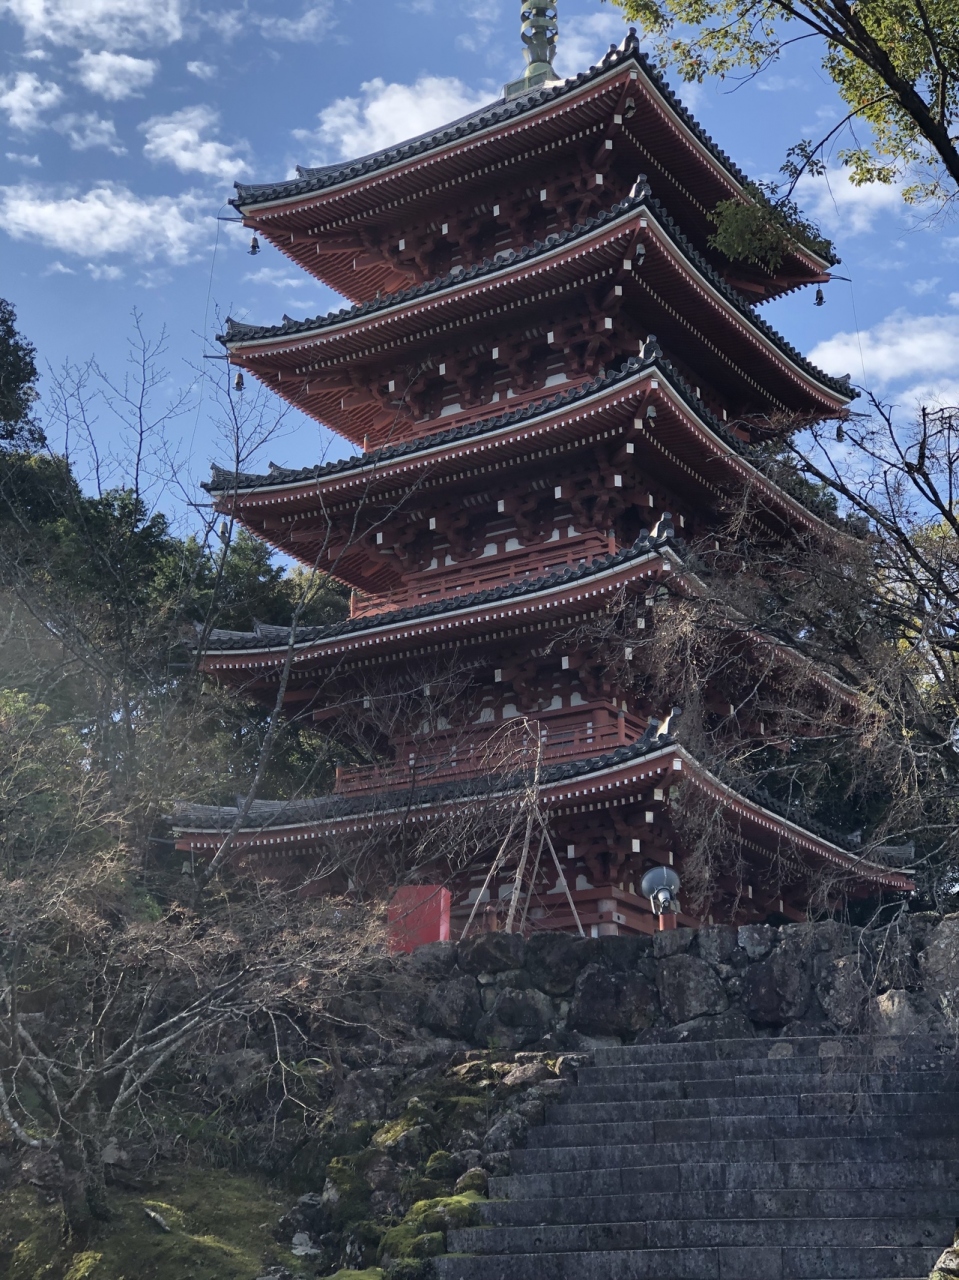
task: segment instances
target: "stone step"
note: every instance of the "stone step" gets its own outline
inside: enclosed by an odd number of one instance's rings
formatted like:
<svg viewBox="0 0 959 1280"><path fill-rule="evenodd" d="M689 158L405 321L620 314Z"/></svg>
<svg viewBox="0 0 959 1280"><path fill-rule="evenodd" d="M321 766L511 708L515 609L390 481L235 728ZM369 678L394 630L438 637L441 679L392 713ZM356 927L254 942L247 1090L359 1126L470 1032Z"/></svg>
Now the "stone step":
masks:
<svg viewBox="0 0 959 1280"><path fill-rule="evenodd" d="M645 1216L646 1220L732 1218L736 1219L785 1218L893 1218L930 1216L953 1222L959 1209L959 1198L955 1188L918 1187L912 1181L907 1189L832 1189L792 1188L783 1190L693 1191L634 1190L631 1194L582 1194L580 1185L567 1194L554 1192L545 1197L498 1199L481 1204L482 1219L491 1224L522 1226L557 1224L628 1223ZM598 1173L589 1176L593 1182L604 1176Z"/></svg>
<svg viewBox="0 0 959 1280"><path fill-rule="evenodd" d="M927 1057L905 1056L890 1058L835 1056L824 1054L819 1056L749 1057L733 1063L729 1060L691 1059L659 1062L611 1063L580 1068L577 1078L581 1085L636 1084L655 1081L712 1080L729 1080L737 1076L786 1076L805 1075L814 1078L830 1074L915 1072L946 1080L955 1079L955 1059L940 1055Z"/></svg>
<svg viewBox="0 0 959 1280"><path fill-rule="evenodd" d="M857 1247L786 1248L760 1247L631 1250L516 1254L493 1257L448 1254L433 1260L439 1280L813 1280L824 1276L831 1280L869 1280L896 1277L926 1277L937 1258L941 1248Z"/></svg>
<svg viewBox="0 0 959 1280"><path fill-rule="evenodd" d="M758 1036L753 1038L712 1040L677 1043L645 1043L623 1046L601 1046L592 1051L596 1066L610 1066L656 1064L671 1062L720 1061L728 1062L755 1058L775 1060L780 1057L813 1058L824 1056L835 1058L875 1059L932 1057L939 1056L939 1046L933 1038L924 1036L868 1039L833 1036L779 1037Z"/></svg>
<svg viewBox="0 0 959 1280"><path fill-rule="evenodd" d="M607 1122L548 1124L530 1130L527 1146L531 1148L584 1148L616 1143L621 1145L695 1143L726 1144L754 1140L805 1139L843 1142L858 1138L894 1138L902 1131L902 1118L896 1114L848 1114L827 1116L811 1114L791 1116L773 1114L682 1119L613 1119ZM933 1116L926 1112L909 1117L909 1136L914 1139L923 1135L933 1138L959 1134L959 1115ZM635 1116L636 1110L629 1107L629 1114Z"/></svg>
<svg viewBox="0 0 959 1280"><path fill-rule="evenodd" d="M731 1219L650 1218L641 1204L636 1209L646 1218L630 1222L540 1224L516 1226L490 1225L450 1231L448 1248L455 1253L523 1255L536 1252L555 1253L598 1251L776 1247L785 1248L836 1248L855 1240L857 1249L891 1245L903 1248L943 1247L953 1239L955 1217L791 1218Z"/></svg>
<svg viewBox="0 0 959 1280"><path fill-rule="evenodd" d="M491 1195L516 1201L537 1199L662 1193L674 1195L703 1192L776 1191L830 1192L842 1190L941 1190L954 1195L959 1212L959 1160L929 1159L926 1153L910 1160L893 1152L880 1162L857 1163L829 1158L819 1161L768 1162L752 1161L745 1163L708 1161L696 1164L650 1164L647 1150L641 1149L637 1158L614 1161L606 1168L560 1170L547 1167L541 1171L519 1172L490 1180ZM514 1153L514 1170L518 1162Z"/></svg>
<svg viewBox="0 0 959 1280"><path fill-rule="evenodd" d="M642 1096L631 1100L580 1100L582 1091L576 1090L575 1101L556 1104L548 1107L547 1118L550 1125L573 1125L626 1122L653 1116L656 1120L748 1117L793 1117L903 1116L939 1114L943 1106L942 1094L934 1092L913 1093L901 1092L876 1093L855 1091L765 1095L759 1094L740 1098L716 1097L670 1100L650 1099Z"/></svg>
<svg viewBox="0 0 959 1280"><path fill-rule="evenodd" d="M604 1069L610 1071L622 1071L621 1083L578 1084L567 1096L577 1104L710 1098L722 1099L851 1091L876 1094L925 1093L936 1095L959 1092L959 1075L936 1072L858 1073L849 1072L783 1073L725 1074L720 1078L635 1081L635 1072L629 1069Z"/></svg>
<svg viewBox="0 0 959 1280"><path fill-rule="evenodd" d="M784 1163L829 1161L840 1157L848 1161L919 1160L935 1149L933 1138L913 1137L889 1136L780 1138L717 1142L691 1141L623 1143L609 1140L595 1145L546 1147L532 1145L511 1153L512 1169L518 1173L599 1169L660 1163L665 1165L682 1164L765 1162Z"/></svg>

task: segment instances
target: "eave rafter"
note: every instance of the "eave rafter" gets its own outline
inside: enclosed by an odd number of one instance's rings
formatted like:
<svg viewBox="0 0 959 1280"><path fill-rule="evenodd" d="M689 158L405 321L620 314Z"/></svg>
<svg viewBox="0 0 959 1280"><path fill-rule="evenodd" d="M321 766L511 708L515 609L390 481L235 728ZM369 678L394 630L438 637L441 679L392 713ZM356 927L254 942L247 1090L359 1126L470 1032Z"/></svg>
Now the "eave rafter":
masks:
<svg viewBox="0 0 959 1280"><path fill-rule="evenodd" d="M558 89L533 94L526 100L491 104L463 122L436 134L434 145L406 144L353 164L302 173L301 178L271 186L241 187L233 203L249 225L305 268L352 298L373 297L391 267L374 255L364 269L348 258L355 246L361 253L383 225L396 226L404 216L424 218L435 204L444 209L483 197L520 165L527 175L548 157L554 170L557 153L574 150L593 134L627 147L665 179L702 224L701 240L705 241L708 213L719 199L747 198L744 175L715 146L648 65L631 34L617 52L606 55L599 67ZM796 243L784 263L782 286L771 278L764 292L767 296L822 277L829 264L807 247ZM356 242L320 247L326 242L344 239L344 228L357 230Z"/></svg>
<svg viewBox="0 0 959 1280"><path fill-rule="evenodd" d="M811 367L695 256L659 209L639 196L571 234L510 257L506 264L492 263L346 313L266 330L233 324L223 340L233 360L292 403L358 441L373 422L342 395L347 386L378 379L405 362L435 358L437 353L492 341L512 319L514 329L528 324L537 308L549 316L563 297L609 281L606 328L635 349L636 332L658 316L717 369L738 399L774 410L800 397L809 412L839 412L853 393ZM423 425L394 422L389 430L409 433ZM632 253L640 238L647 251L642 266ZM381 403L377 412L390 418L389 408Z"/></svg>
<svg viewBox="0 0 959 1280"><path fill-rule="evenodd" d="M648 803L651 785L684 782L717 803L728 821L742 827L753 837L752 844L771 859L790 861L800 871L811 860L824 864L837 873L893 891L908 892L915 887L909 875L873 864L740 793L714 776L680 745L674 744L640 754L625 752L631 759L602 758L574 768L568 777L553 780L548 777L540 789L541 803L558 818L579 814L607 812ZM428 824L445 818L477 800L469 791L432 799L425 789L422 797L408 791L376 798L375 802L352 812L339 797L341 813L332 812L316 821L282 824L282 812L260 827L252 826L238 835L235 848L238 856L288 858L306 857L328 841L365 837L410 822ZM220 846L223 827L176 823L177 848L206 857ZM499 797L504 804L512 801L514 790L504 790ZM496 791L483 795L483 804L496 803Z"/></svg>

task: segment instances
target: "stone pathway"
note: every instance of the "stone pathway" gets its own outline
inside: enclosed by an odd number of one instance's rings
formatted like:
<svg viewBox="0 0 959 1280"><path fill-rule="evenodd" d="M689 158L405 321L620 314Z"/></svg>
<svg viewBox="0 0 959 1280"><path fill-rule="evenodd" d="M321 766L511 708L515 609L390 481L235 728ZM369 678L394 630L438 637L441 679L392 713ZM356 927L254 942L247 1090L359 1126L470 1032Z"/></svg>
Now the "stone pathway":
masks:
<svg viewBox="0 0 959 1280"><path fill-rule="evenodd" d="M869 1280L874 1277L925 1278L954 1233L959 1207L959 1117L955 1056L929 1040L810 1038L745 1039L596 1049L593 1060L523 1149L513 1153L511 1176L493 1180L483 1226L450 1232L449 1254L435 1260L439 1280Z"/></svg>

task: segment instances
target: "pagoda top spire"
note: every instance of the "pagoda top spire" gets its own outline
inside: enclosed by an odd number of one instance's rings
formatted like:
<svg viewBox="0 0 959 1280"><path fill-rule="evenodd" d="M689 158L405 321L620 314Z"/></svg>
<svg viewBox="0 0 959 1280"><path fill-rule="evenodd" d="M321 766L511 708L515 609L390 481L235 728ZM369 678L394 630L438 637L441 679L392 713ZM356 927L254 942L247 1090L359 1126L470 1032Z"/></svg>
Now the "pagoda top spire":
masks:
<svg viewBox="0 0 959 1280"><path fill-rule="evenodd" d="M553 62L558 34L557 0L521 0L521 38L525 47L524 51L527 67L523 77L504 86L504 98L513 97L543 85L556 82L560 79L553 67Z"/></svg>

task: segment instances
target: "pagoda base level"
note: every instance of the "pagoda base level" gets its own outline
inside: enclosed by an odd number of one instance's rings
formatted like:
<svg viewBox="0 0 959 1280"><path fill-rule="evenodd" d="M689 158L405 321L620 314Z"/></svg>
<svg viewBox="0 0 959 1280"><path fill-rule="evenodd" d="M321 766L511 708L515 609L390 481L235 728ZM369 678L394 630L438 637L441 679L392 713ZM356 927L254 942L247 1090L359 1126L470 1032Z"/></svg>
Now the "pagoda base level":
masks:
<svg viewBox="0 0 959 1280"><path fill-rule="evenodd" d="M583 934L588 937L649 935L660 931L662 926L649 901L614 885L571 891L575 916L565 894L533 895L522 929L527 934L543 931ZM761 923L774 914L780 921L799 922L806 919L805 913L788 903L776 901L775 909L740 909L731 914L706 910L701 915L683 911L665 921L665 927L681 926L695 928L714 923ZM471 923L472 904L454 890L450 921L450 936L455 939L466 932L503 931L510 899L504 898L481 904Z"/></svg>

